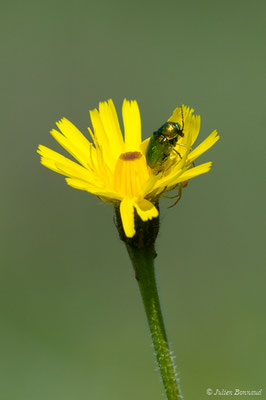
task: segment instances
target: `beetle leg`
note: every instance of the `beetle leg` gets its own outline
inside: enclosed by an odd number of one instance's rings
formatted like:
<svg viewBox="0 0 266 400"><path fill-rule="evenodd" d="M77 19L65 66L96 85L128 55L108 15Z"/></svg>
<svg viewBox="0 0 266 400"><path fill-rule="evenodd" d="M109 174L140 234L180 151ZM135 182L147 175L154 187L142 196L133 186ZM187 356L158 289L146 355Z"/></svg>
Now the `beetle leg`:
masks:
<svg viewBox="0 0 266 400"><path fill-rule="evenodd" d="M180 153L175 149L173 149L173 153L174 151L180 158L181 160L182 158L182 157Z"/></svg>

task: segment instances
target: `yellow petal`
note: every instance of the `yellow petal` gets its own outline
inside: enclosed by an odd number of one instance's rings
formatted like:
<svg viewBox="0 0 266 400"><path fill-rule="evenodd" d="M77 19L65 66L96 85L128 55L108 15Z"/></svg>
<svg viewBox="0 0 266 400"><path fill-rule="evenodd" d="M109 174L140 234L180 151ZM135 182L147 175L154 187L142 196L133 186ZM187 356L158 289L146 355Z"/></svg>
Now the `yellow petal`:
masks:
<svg viewBox="0 0 266 400"><path fill-rule="evenodd" d="M146 161L144 156L139 152L127 152L122 154L121 154L116 164L116 165L113 177L113 189L124 197L132 198L137 197L140 195L142 188L146 181L148 181L150 176Z"/></svg>
<svg viewBox="0 0 266 400"><path fill-rule="evenodd" d="M120 210L121 218L124 230L127 237L132 237L135 235L134 216L134 204L135 200L132 198L125 198L121 201L120 206Z"/></svg>
<svg viewBox="0 0 266 400"><path fill-rule="evenodd" d="M58 169L58 173L59 172L68 177L71 177L86 181L88 184L92 185L96 184L98 186L99 183L94 175L92 174L86 169L79 165L75 163L72 164L74 165L69 165L65 163L56 162L55 164Z"/></svg>
<svg viewBox="0 0 266 400"><path fill-rule="evenodd" d="M94 136L93 134L95 146L101 150L99 151L101 151L106 164L110 167L108 168L113 168L114 164L115 164L116 160L113 156L113 155L110 151L109 152L110 148L109 140L107 136L98 110L96 109L90 111L90 116L94 131Z"/></svg>
<svg viewBox="0 0 266 400"><path fill-rule="evenodd" d="M201 118L200 115L195 115L197 116L193 116L192 129L192 145L196 140L200 131L201 122Z"/></svg>
<svg viewBox="0 0 266 400"><path fill-rule="evenodd" d="M63 118L55 124L57 125L57 126L63 134L70 142L74 144L75 144L77 148L78 146L83 152L86 148L89 152L92 145L87 139L70 121L65 118Z"/></svg>
<svg viewBox="0 0 266 400"><path fill-rule="evenodd" d="M91 185L87 182L86 181L74 178L67 178L65 179L68 184L68 185L72 187L80 190L84 190L94 194L94 192L98 189L99 191L99 188L95 188L97 187Z"/></svg>
<svg viewBox="0 0 266 400"><path fill-rule="evenodd" d="M107 102L100 102L99 107L99 113L106 135L108 139L108 151L112 153L114 158L117 159L124 149L124 143L118 119L116 110L112 100L110 98Z"/></svg>
<svg viewBox="0 0 266 400"><path fill-rule="evenodd" d="M153 175L143 184L141 192L142 197L147 197L145 196L152 192L156 184L160 179L162 174L160 173L156 174L158 175Z"/></svg>
<svg viewBox="0 0 266 400"><path fill-rule="evenodd" d="M207 172L210 170L212 163L213 162L207 162L196 167L192 168L189 169L182 174L177 176L172 179L172 181L168 182L168 187L176 185L176 184L190 179Z"/></svg>
<svg viewBox="0 0 266 400"><path fill-rule="evenodd" d="M59 144L64 148L78 161L87 168L89 166L90 158L89 151L85 149L87 148L82 149L74 143L73 143L67 138L65 136L54 129L50 132L50 133Z"/></svg>
<svg viewBox="0 0 266 400"><path fill-rule="evenodd" d="M41 156L41 163L45 166L61 174L68 176L69 174L81 177L91 180L94 179L94 175L89 169L85 168L54 151L40 144L37 151ZM57 167L60 165L61 168Z"/></svg>
<svg viewBox="0 0 266 400"><path fill-rule="evenodd" d="M150 137L148 138L141 142L141 143L139 148L143 155L146 155L147 148L150 140Z"/></svg>
<svg viewBox="0 0 266 400"><path fill-rule="evenodd" d="M82 180L77 179L73 178L66 178L66 183L67 181L68 185L74 188L87 191L97 196L106 198L114 200L119 200L119 202L122 198L116 193L112 191L109 191L105 189L95 185L90 185L89 183Z"/></svg>
<svg viewBox="0 0 266 400"><path fill-rule="evenodd" d="M54 162L54 161L47 159L43 157L40 158L40 163L47 168L51 169L53 171L61 174L64 175L63 173L59 171Z"/></svg>
<svg viewBox="0 0 266 400"><path fill-rule="evenodd" d="M220 136L218 136L218 134L217 130L214 130L207 138L188 155L188 160L191 162L197 158L211 147L219 140Z"/></svg>
<svg viewBox="0 0 266 400"><path fill-rule="evenodd" d="M158 217L158 213L159 215L157 208L149 201L145 199L141 199L137 201L136 201L134 205L136 209L138 214L143 221L146 221L153 218Z"/></svg>
<svg viewBox="0 0 266 400"><path fill-rule="evenodd" d="M170 122L178 122L181 127L183 129L185 137L188 131L191 134L192 144L194 143L199 133L200 129L200 116L197 116L193 115L194 111L194 109L190 109L190 108L184 105L180 107L176 108L171 116L168 120ZM185 138L183 139L179 139L179 143L183 143L183 142Z"/></svg>
<svg viewBox="0 0 266 400"><path fill-rule="evenodd" d="M184 105L180 106L182 107L177 107L173 112L171 116L168 120L170 122L177 122L180 126L181 128L185 128L188 123L190 122L192 114L194 113L194 109L190 109L190 108Z"/></svg>
<svg viewBox="0 0 266 400"><path fill-rule="evenodd" d="M129 101L125 99L123 103L122 110L125 138L126 151L134 151L138 150L141 143L141 121L140 114L137 102L135 100Z"/></svg>

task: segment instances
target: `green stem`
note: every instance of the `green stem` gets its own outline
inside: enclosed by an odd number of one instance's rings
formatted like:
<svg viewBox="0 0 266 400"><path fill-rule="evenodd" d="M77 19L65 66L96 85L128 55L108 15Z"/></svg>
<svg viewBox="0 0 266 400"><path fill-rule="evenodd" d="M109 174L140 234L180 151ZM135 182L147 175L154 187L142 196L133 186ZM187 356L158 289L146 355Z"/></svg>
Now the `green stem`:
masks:
<svg viewBox="0 0 266 400"><path fill-rule="evenodd" d="M137 280L144 305L151 334L154 348L162 379L167 397L168 400L181 400L183 397L178 386L174 363L170 352L162 315L155 277L154 266L154 255L155 253L153 247L142 249L138 249L127 244L127 249L133 264L135 271Z"/></svg>

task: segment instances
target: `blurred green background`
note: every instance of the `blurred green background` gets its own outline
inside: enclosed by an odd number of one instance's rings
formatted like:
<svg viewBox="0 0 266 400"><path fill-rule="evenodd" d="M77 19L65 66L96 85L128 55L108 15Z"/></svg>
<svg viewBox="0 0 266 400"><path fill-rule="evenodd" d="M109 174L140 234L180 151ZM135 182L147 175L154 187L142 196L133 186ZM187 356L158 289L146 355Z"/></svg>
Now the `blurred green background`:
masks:
<svg viewBox="0 0 266 400"><path fill-rule="evenodd" d="M175 353L184 396L188 400L211 398L205 394L207 388L254 390L264 389L262 398L266 398L265 375L266 330L265 309L265 248L263 224L263 208L266 193L263 183L265 136L265 111L263 81L265 22L265 1L172 1L78 1L72 2L31 1L3 3L1 9L1 172L1 251L0 321L0 400L110 400L161 399L163 391L156 368L143 308L128 256L114 226L112 207L104 204L91 195L68 187L62 177L41 166L36 151L38 143L61 150L49 134L56 120L65 115L84 133L90 124L88 110L98 106L100 100L113 99L121 116L122 98L137 99L141 110L143 137L147 137L167 119L175 107L183 103L192 106L202 118L200 141L217 127L222 139L197 162L215 161L211 172L192 181L184 191L183 199L175 208L168 210L169 201L163 200L161 206L161 229L157 244L158 257L156 261L157 275L169 338Z"/></svg>

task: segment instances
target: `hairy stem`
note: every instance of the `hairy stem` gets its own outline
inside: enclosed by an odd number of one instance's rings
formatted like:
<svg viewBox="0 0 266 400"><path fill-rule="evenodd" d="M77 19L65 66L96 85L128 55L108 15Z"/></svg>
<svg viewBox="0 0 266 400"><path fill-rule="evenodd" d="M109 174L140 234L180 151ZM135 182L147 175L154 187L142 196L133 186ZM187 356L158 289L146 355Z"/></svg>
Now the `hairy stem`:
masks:
<svg viewBox="0 0 266 400"><path fill-rule="evenodd" d="M173 359L170 352L162 315L155 277L154 266L154 250L152 247L143 249L138 249L127 244L127 249L134 267L137 280L144 305L151 334L156 357L164 386L166 395L168 400L179 400L183 399L178 384Z"/></svg>

